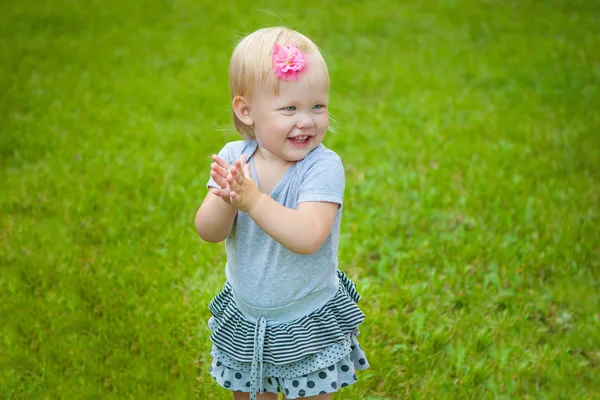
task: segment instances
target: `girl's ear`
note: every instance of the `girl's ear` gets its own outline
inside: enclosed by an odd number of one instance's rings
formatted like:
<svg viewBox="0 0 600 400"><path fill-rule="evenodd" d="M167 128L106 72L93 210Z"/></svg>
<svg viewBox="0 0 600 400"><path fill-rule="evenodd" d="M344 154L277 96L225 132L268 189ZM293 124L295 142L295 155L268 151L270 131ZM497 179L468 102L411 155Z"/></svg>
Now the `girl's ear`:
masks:
<svg viewBox="0 0 600 400"><path fill-rule="evenodd" d="M244 97L240 96L235 96L232 103L233 110L239 120L244 124L251 127L254 123L251 112L251 109L248 101Z"/></svg>

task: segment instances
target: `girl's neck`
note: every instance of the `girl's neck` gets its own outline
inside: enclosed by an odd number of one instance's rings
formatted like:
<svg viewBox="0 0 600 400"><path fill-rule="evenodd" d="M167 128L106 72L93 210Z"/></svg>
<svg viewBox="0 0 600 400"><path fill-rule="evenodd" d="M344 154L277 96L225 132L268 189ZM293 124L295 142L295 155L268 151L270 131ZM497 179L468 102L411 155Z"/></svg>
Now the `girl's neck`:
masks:
<svg viewBox="0 0 600 400"><path fill-rule="evenodd" d="M293 161L289 161L275 155L274 154L258 145L257 147L256 154L261 160L270 165L282 168L286 168L296 163Z"/></svg>
<svg viewBox="0 0 600 400"><path fill-rule="evenodd" d="M270 196L275 188L288 171L295 163L283 159L277 156L265 149L258 146L253 157L257 180L256 183L262 192L263 192Z"/></svg>

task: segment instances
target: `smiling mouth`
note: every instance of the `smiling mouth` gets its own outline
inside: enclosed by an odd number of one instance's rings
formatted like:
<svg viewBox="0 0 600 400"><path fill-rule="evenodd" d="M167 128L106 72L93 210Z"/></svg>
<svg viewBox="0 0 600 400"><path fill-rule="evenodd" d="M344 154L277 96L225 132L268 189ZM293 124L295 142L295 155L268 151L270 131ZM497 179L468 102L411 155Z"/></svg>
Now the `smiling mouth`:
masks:
<svg viewBox="0 0 600 400"><path fill-rule="evenodd" d="M303 135L301 136L297 136L293 138L288 138L289 142L295 147L300 148L302 148L309 145L311 141L311 136L307 135Z"/></svg>
<svg viewBox="0 0 600 400"><path fill-rule="evenodd" d="M290 138L290 140L296 143L303 143L309 140L310 136L306 135L302 136L298 136L293 138Z"/></svg>

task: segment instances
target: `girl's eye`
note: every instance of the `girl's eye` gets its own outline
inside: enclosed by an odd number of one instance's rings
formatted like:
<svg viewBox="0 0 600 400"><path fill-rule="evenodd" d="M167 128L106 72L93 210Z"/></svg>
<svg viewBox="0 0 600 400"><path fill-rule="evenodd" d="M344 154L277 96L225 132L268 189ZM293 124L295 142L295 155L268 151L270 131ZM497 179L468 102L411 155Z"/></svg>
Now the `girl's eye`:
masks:
<svg viewBox="0 0 600 400"><path fill-rule="evenodd" d="M321 109L325 108L325 106L320 104L318 104L314 106L313 109Z"/></svg>
<svg viewBox="0 0 600 400"><path fill-rule="evenodd" d="M286 111L295 111L296 109L296 107L294 106L288 106L283 109Z"/></svg>

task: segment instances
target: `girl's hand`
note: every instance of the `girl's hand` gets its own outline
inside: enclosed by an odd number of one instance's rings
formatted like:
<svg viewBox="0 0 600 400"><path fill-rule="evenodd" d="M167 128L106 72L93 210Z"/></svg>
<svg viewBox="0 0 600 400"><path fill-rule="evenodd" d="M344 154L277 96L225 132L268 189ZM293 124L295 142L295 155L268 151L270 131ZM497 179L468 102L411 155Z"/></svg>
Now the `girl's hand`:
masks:
<svg viewBox="0 0 600 400"><path fill-rule="evenodd" d="M230 191L230 204L231 204L240 210L248 213L258 202L262 193L252 179L252 177L249 164L247 164L245 156L241 155L239 159L235 162L234 166L229 169L229 173L226 179L229 185Z"/></svg>
<svg viewBox="0 0 600 400"><path fill-rule="evenodd" d="M231 190L227 181L227 177L229 174L229 169L232 167L230 163L217 155L213 155L212 157L214 161L211 165L211 170L210 175L220 187L220 189L212 189L212 193L222 198L226 203L231 204L230 198ZM245 164L245 158L244 160L244 166Z"/></svg>

